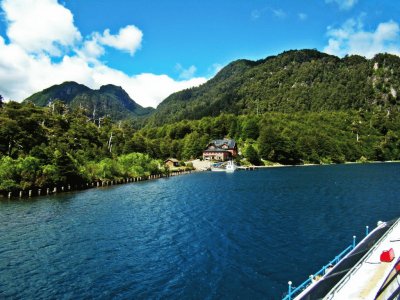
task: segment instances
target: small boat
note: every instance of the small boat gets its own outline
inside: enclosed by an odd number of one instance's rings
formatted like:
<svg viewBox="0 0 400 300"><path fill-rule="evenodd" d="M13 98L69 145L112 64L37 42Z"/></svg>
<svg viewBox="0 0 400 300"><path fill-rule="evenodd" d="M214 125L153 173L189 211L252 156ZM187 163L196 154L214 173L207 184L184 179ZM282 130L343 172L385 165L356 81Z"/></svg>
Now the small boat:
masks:
<svg viewBox="0 0 400 300"><path fill-rule="evenodd" d="M216 172L225 172L230 173L234 172L237 168L236 164L232 161L228 161L227 163L217 163L212 165L211 170L211 171Z"/></svg>
<svg viewBox="0 0 400 300"><path fill-rule="evenodd" d="M233 172L237 169L237 167L233 161L231 160L230 162L229 160L226 166L226 172L232 173Z"/></svg>

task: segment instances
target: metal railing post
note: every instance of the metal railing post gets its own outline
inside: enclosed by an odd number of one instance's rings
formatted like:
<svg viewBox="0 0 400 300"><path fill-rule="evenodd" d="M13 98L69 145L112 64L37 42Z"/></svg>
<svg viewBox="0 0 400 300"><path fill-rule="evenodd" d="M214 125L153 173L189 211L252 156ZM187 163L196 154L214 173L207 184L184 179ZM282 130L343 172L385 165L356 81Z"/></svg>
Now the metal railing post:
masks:
<svg viewBox="0 0 400 300"><path fill-rule="evenodd" d="M353 248L355 248L356 244L356 236L353 236Z"/></svg>
<svg viewBox="0 0 400 300"><path fill-rule="evenodd" d="M369 233L369 226L367 224L366 229L366 237Z"/></svg>
<svg viewBox="0 0 400 300"><path fill-rule="evenodd" d="M290 280L288 283L288 300L291 300L292 287L292 283Z"/></svg>

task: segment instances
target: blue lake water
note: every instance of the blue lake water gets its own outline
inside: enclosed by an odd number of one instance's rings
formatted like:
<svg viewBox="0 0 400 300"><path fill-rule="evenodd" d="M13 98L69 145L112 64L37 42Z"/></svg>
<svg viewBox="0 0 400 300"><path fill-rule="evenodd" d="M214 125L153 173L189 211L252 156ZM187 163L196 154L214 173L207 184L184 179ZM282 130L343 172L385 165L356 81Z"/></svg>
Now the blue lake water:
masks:
<svg viewBox="0 0 400 300"><path fill-rule="evenodd" d="M367 164L363 165L346 165L275 168L230 174L208 172L52 196L41 197L29 200L0 201L0 298L57 299L134 299L279 299L287 289L287 281L292 280L296 286L351 243L353 234L363 238L366 224L373 228L378 220L389 220L400 216L400 164Z"/></svg>

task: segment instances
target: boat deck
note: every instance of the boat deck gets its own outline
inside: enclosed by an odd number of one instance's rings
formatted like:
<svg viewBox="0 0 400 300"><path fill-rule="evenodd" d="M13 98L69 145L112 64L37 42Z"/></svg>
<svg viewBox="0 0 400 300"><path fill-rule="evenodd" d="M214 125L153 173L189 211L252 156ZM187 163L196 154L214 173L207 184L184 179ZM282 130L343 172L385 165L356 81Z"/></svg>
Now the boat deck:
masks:
<svg viewBox="0 0 400 300"><path fill-rule="evenodd" d="M394 267L398 262L400 251L400 218L394 224L385 234L378 243L374 245L359 263L355 265L352 269L323 299L333 299L337 300L346 299L376 299L379 292ZM381 262L380 257L382 252L390 249L391 247L394 251L395 258L390 262Z"/></svg>

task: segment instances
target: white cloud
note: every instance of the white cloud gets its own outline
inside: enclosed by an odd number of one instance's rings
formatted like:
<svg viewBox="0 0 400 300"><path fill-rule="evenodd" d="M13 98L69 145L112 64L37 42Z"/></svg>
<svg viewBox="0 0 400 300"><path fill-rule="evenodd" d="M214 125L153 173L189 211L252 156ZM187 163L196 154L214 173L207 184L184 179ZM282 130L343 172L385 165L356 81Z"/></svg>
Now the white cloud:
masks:
<svg viewBox="0 0 400 300"><path fill-rule="evenodd" d="M98 59L100 57L105 54L105 50L104 47L99 44L96 38L91 38L93 39L87 40L85 41L81 49L76 51L80 56L88 60L89 61L94 61Z"/></svg>
<svg viewBox="0 0 400 300"><path fill-rule="evenodd" d="M176 81L166 75L158 75L146 73L130 77L119 71L111 69L105 66L98 67L94 75L94 79L98 85L108 84L109 83L122 86L131 96L132 94L139 104L143 105L138 99L149 99L144 106L149 106L156 107L161 101L174 92L190 87L197 86L205 82L206 78L193 78L189 80L180 81Z"/></svg>
<svg viewBox="0 0 400 300"><path fill-rule="evenodd" d="M81 35L73 23L73 15L68 9L58 4L56 0L3 0L1 4L7 25L7 35L12 43L20 46L26 51L30 53L38 53L47 52L53 55L61 55L61 47L71 47L76 42L81 39Z"/></svg>
<svg viewBox="0 0 400 300"><path fill-rule="evenodd" d="M282 19L286 17L287 16L286 12L285 12L281 9L272 9L273 14L277 17Z"/></svg>
<svg viewBox="0 0 400 300"><path fill-rule="evenodd" d="M334 2L338 5L341 10L348 10L352 8L358 1L359 0L325 0L326 3L330 3Z"/></svg>
<svg viewBox="0 0 400 300"><path fill-rule="evenodd" d="M327 34L329 38L328 45L324 48L324 52L335 55L340 56L355 54L363 55L369 58L373 57L375 54L385 52L400 55L400 28L398 23L391 21L380 23L374 31L365 31L361 19L356 20L352 19L348 19L340 28L333 28L329 27Z"/></svg>
<svg viewBox="0 0 400 300"><path fill-rule="evenodd" d="M100 62L91 66L87 60L78 56L64 56L60 63L52 63L48 56L34 57L27 54L20 48L15 45L5 45L3 40L0 44L0 94L6 98L10 98L14 100L22 100L29 96L33 93L48 87L52 85L61 83L65 81L75 81L86 85L92 88L98 88L102 85L107 84L121 85L136 102L145 107L150 106L155 107L164 99L172 93L183 89L200 85L208 79L201 77L177 81L166 75L157 75L148 73L129 76L121 71L111 68Z"/></svg>
<svg viewBox="0 0 400 300"><path fill-rule="evenodd" d="M184 79L189 79L193 78L195 73L197 70L197 68L193 65L186 69L180 64L176 64L175 68L179 73L179 78Z"/></svg>
<svg viewBox="0 0 400 300"><path fill-rule="evenodd" d="M251 18L252 20L256 20L262 17L265 13L269 13L276 17L280 19L283 19L287 17L288 15L285 11L281 9L277 9L269 7L265 7L261 9L254 9L251 13Z"/></svg>
<svg viewBox="0 0 400 300"><path fill-rule="evenodd" d="M298 13L298 17L301 21L305 21L308 17L308 15L304 13Z"/></svg>
<svg viewBox="0 0 400 300"><path fill-rule="evenodd" d="M156 106L171 93L204 83L206 78L191 78L196 70L194 66L189 67L183 75L182 80L177 81L166 75L140 74L130 76L121 71L109 67L99 58L106 53L104 45L134 54L140 47L143 34L139 29L132 25L121 28L117 34L113 35L106 29L103 34L95 32L82 39L80 32L74 25L72 13L54 0L3 0L1 7L4 11L7 28L8 43L0 35L0 94L6 99L20 101L34 93L55 84L59 84L65 81L75 81L86 85L92 88L98 88L102 85L111 83L123 87L136 102L143 106ZM53 57L61 57L54 62Z"/></svg>
<svg viewBox="0 0 400 300"><path fill-rule="evenodd" d="M109 46L115 48L119 50L125 51L130 53L130 55L133 55L137 49L140 49L143 35L142 31L133 25L129 25L119 30L118 34L114 35L110 34L110 30L108 29L105 30L102 36L98 35L98 40L101 44Z"/></svg>

